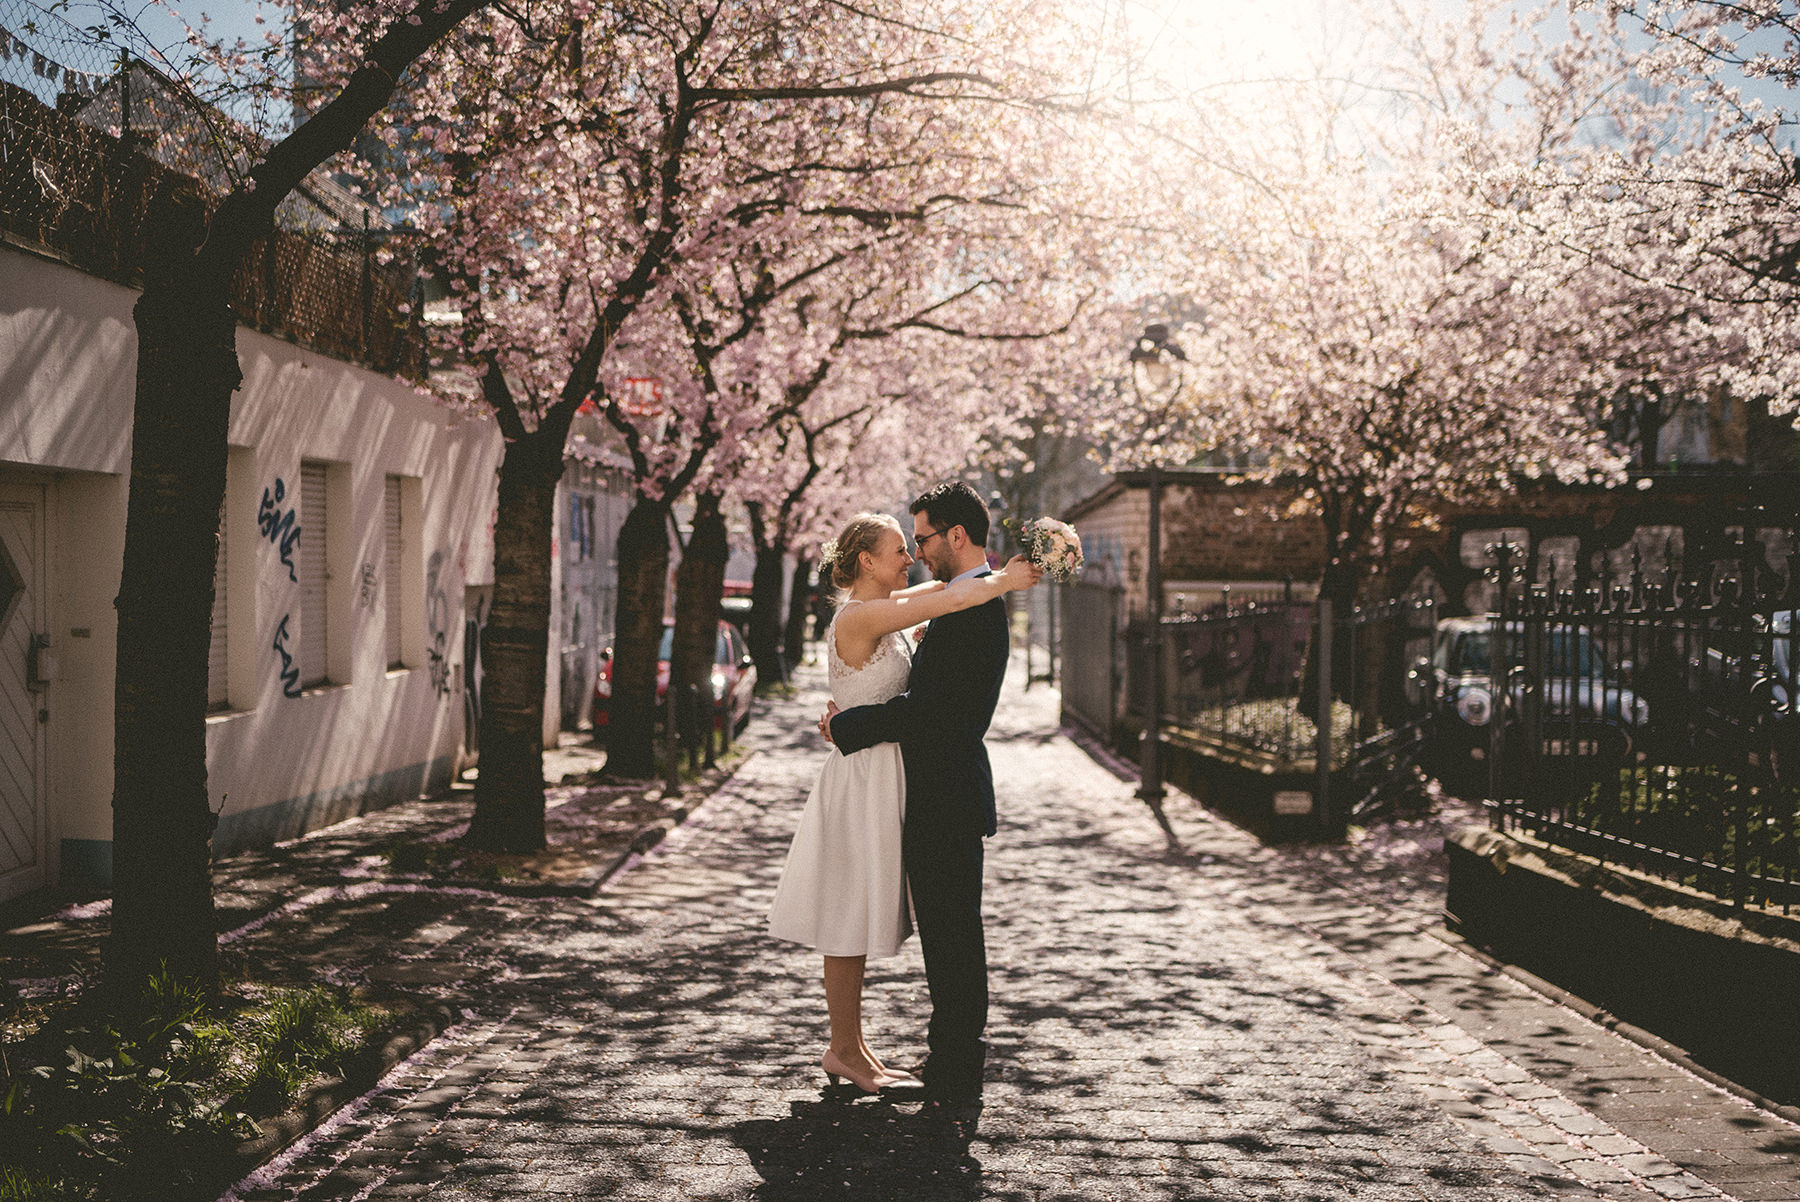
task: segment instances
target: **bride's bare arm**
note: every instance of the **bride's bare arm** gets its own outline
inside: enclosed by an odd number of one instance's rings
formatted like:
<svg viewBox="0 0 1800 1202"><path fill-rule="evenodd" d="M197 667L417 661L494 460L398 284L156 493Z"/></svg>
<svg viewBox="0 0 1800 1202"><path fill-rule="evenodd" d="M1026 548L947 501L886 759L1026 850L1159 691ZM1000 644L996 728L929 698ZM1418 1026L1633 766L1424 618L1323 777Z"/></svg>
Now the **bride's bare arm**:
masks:
<svg viewBox="0 0 1800 1202"><path fill-rule="evenodd" d="M947 586L932 582L936 587L919 586L898 592L885 599L869 601L844 611L839 618L839 634L858 644L870 644L889 632L901 630L944 615L986 603L1007 592L1033 587L1042 577L1042 568L1017 555L1001 571L957 581Z"/></svg>

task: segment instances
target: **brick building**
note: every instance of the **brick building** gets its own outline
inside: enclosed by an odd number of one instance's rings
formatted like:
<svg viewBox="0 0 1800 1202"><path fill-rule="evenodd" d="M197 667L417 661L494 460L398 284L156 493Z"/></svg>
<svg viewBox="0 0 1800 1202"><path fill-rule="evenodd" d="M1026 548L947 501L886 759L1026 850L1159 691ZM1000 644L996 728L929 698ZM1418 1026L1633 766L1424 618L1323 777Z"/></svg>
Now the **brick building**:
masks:
<svg viewBox="0 0 1800 1202"><path fill-rule="evenodd" d="M1787 531L1800 515L1800 474L1719 469L1647 473L1618 488L1534 482L1482 506L1445 506L1431 522L1401 531L1395 542L1392 578L1398 591L1434 594L1447 614L1482 612L1489 606L1488 547L1503 538L1521 548L1528 579L1571 587L1607 574L1624 576L1636 566L1657 575L1670 558L1730 559L1729 531L1742 527L1761 550L1765 569L1784 575L1792 545ZM1323 568L1324 536L1317 517L1299 506L1299 490L1294 484L1248 480L1238 473L1210 470L1163 471L1162 535L1165 612L1204 607L1225 595L1312 594ZM1133 614L1143 608L1149 519L1148 472L1123 473L1063 514L1082 534L1087 563L1084 582L1121 589Z"/></svg>
<svg viewBox="0 0 1800 1202"><path fill-rule="evenodd" d="M1180 606L1200 607L1219 599L1228 587L1235 595L1293 587L1301 595L1311 595L1323 562L1324 537L1316 517L1290 515L1299 493L1292 485L1245 480L1240 473L1210 469L1163 472L1162 508L1163 578L1168 612ZM1104 488L1068 509L1063 516L1081 532L1086 563L1083 582L1122 588L1134 612L1143 605L1149 524L1148 472L1133 472L1116 475Z"/></svg>

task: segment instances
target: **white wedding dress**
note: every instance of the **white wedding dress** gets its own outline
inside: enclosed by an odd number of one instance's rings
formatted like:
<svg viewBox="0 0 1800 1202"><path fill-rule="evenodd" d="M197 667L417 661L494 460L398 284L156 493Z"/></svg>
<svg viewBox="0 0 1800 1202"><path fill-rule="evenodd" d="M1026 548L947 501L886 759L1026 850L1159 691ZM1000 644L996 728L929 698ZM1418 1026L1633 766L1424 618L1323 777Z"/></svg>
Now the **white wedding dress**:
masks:
<svg viewBox="0 0 1800 1202"><path fill-rule="evenodd" d="M777 938L809 945L825 955L885 957L895 954L912 930L902 859L901 836L905 799L905 777L898 743L881 743L847 756L833 748L805 805L781 875L771 913L770 933ZM831 697L841 710L881 702L906 691L911 667L910 647L899 631L884 636L866 665L851 668L838 654L836 620L854 602L847 602L832 620L825 637Z"/></svg>

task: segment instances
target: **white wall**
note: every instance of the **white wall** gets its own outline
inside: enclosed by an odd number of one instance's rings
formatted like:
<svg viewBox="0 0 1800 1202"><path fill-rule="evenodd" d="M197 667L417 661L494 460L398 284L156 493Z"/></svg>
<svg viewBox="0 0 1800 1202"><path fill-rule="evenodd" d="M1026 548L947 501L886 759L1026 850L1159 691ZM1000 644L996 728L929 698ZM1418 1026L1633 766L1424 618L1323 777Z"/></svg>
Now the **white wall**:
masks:
<svg viewBox="0 0 1800 1202"><path fill-rule="evenodd" d="M209 792L221 813L220 850L283 837L447 782L461 738L464 588L492 582L491 528L501 441L491 421L457 417L403 383L240 328L244 384L232 401L225 537L228 545L229 708L208 720ZM0 247L0 478L46 482L51 635L63 673L48 693L50 847L104 860L111 831L112 695L116 631L113 608L122 560L135 359L131 308L136 292ZM277 545L258 524L259 512L293 508L302 460L329 462L331 684L289 697L276 644L285 616L292 636L300 598ZM383 496L389 474L403 477L402 668L389 671L385 641ZM284 481L286 501L272 504L276 480Z"/></svg>

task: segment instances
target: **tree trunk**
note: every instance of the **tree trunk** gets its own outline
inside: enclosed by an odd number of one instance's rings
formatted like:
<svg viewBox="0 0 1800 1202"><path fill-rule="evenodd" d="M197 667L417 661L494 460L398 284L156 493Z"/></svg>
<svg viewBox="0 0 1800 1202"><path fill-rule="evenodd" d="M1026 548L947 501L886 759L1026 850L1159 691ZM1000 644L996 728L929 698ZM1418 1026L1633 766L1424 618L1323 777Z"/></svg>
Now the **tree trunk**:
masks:
<svg viewBox="0 0 1800 1202"><path fill-rule="evenodd" d="M133 312L139 342L126 539L118 609L114 763L114 899L105 988L119 998L134 998L148 973L164 966L176 976L209 989L216 986L216 938L210 884L211 837L215 822L206 791L205 744L206 675L219 515L224 495L230 396L241 382L230 299L233 273L257 239L272 230L275 208L314 169L345 148L392 97L395 82L414 61L477 7L480 0L444 0L394 20L371 46L338 95L251 166L251 181L228 194L210 218L196 198L159 197L149 227L155 231L144 264L144 291Z"/></svg>
<svg viewBox="0 0 1800 1202"><path fill-rule="evenodd" d="M688 714L692 729L683 728L684 738L703 740L712 720L713 692L711 680L729 551L728 536L719 494L708 493L698 496L693 528L676 575L675 624L671 670L671 697L697 698L697 707Z"/></svg>
<svg viewBox="0 0 1800 1202"><path fill-rule="evenodd" d="M755 662L759 683L773 684L788 679L787 665L782 654L782 624L784 616L780 611L782 584L783 552L779 546L769 547L758 543L756 550L752 581L752 608L748 642L750 653Z"/></svg>
<svg viewBox="0 0 1800 1202"><path fill-rule="evenodd" d="M797 557L791 581L788 610L782 648L785 664L791 667L803 661L807 636L807 623L812 611L812 588L815 566L809 558Z"/></svg>
<svg viewBox="0 0 1800 1202"><path fill-rule="evenodd" d="M483 671L479 740L481 751L475 795L475 812L463 841L472 847L503 852L529 852L544 848L543 728L551 604L551 577L555 498L563 469L564 428L548 424L508 443L500 471L495 532L494 595L481 646Z"/></svg>
<svg viewBox="0 0 1800 1202"><path fill-rule="evenodd" d="M125 552L118 600L113 811L114 901L106 961L106 986L115 997L129 1002L158 968L210 991L217 985L216 936L210 874L214 816L207 793L206 732L208 650L220 511L224 499L230 397L242 381L235 345L236 320L224 297L196 284L187 268L206 229L198 198L163 196L153 228L163 229L164 245L146 269L145 290L134 308L138 353Z"/></svg>
<svg viewBox="0 0 1800 1202"><path fill-rule="evenodd" d="M752 606L747 640L750 653L755 663L759 685L786 681L788 673L781 651L781 616L778 612L781 589L781 552L767 521L761 503L748 502L745 507L749 519L755 554L752 582Z"/></svg>
<svg viewBox="0 0 1800 1202"><path fill-rule="evenodd" d="M1332 640L1331 675L1331 693L1334 698L1344 698L1351 678L1351 646L1345 622L1355 606L1362 567L1360 524L1346 515L1349 504L1328 494L1322 499L1326 560L1318 587L1318 596L1331 602L1334 622L1338 624ZM1309 645L1300 685L1300 710L1322 725L1330 716L1318 704L1320 663L1317 655L1318 643L1316 633Z"/></svg>
<svg viewBox="0 0 1800 1202"><path fill-rule="evenodd" d="M655 687L670 555L667 527L670 511L668 502L639 495L621 528L618 545L619 578L615 604L613 676L607 743L607 775L642 780L655 777Z"/></svg>

